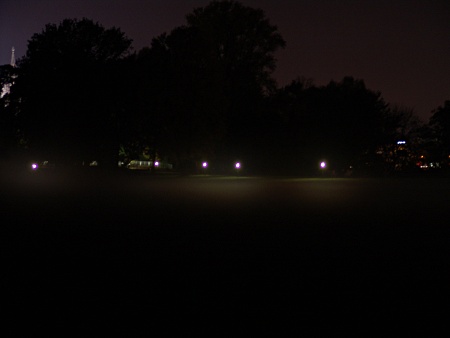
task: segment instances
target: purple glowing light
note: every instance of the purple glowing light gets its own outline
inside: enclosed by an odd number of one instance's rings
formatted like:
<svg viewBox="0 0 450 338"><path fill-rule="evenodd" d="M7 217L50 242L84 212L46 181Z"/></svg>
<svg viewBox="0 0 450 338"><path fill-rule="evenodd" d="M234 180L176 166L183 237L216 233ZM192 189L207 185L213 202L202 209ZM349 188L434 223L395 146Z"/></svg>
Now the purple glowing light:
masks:
<svg viewBox="0 0 450 338"><path fill-rule="evenodd" d="M32 170L37 170L38 168L38 164L37 163L33 163L31 166Z"/></svg>
<svg viewBox="0 0 450 338"><path fill-rule="evenodd" d="M322 161L320 164L320 168L324 169L326 166L326 162Z"/></svg>
<svg viewBox="0 0 450 338"><path fill-rule="evenodd" d="M240 169L241 167L240 161L239 163L238 161L235 165L236 170L237 169Z"/></svg>
<svg viewBox="0 0 450 338"><path fill-rule="evenodd" d="M203 162L202 165L203 168L207 168L208 164L207 162Z"/></svg>

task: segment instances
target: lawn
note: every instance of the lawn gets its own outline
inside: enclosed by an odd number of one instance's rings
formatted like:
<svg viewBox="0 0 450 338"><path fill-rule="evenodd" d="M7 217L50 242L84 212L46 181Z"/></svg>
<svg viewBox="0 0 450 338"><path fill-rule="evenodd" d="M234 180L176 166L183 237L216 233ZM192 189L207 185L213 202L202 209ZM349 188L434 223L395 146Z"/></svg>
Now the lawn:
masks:
<svg viewBox="0 0 450 338"><path fill-rule="evenodd" d="M340 316L354 319L392 317L409 312L429 316L444 312L449 306L447 273L450 267L449 253L450 179L440 178L335 179L199 176L191 177L130 175L70 174L56 174L11 176L2 188L2 268L5 273L4 287L10 319L35 318L44 314L45 319L33 325L36 330L65 330L69 326L81 332L91 324L100 327L108 321L108 328L133 335L134 330L150 332L154 326L183 330L176 323L199 332L240 332L250 324L264 330L293 325L300 318Z"/></svg>

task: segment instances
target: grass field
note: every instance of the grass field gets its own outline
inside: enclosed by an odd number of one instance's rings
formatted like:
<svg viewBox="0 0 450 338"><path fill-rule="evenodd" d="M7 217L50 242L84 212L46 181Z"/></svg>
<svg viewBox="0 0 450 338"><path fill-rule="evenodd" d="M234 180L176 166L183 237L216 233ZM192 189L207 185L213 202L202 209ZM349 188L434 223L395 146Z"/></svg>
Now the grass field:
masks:
<svg viewBox="0 0 450 338"><path fill-rule="evenodd" d="M450 180L443 178L328 179L200 176L187 177L165 176L47 173L43 175L12 175L4 178L1 194L3 289L10 319L28 322L29 318L46 318L32 323L34 330L65 332L68 328L84 333L92 324L101 330L107 327L133 336L133 332L151 332L156 326L183 330L189 328L197 332L240 332L249 326L265 330L294 325L299 318L323 318L340 316L354 320L393 318L406 312L436 317L449 311L448 273L450 266Z"/></svg>

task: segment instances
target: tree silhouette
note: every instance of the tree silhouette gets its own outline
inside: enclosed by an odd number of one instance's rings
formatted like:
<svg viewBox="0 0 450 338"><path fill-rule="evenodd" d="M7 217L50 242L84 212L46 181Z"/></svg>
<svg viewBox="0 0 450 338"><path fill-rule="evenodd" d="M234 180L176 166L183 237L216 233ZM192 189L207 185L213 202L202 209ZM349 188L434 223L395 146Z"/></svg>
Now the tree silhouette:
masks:
<svg viewBox="0 0 450 338"><path fill-rule="evenodd" d="M343 170L350 165L355 165L361 158L363 154L375 153L376 147L384 142L384 121L388 113L386 104L379 93L367 89L363 81L350 77L346 77L339 82L332 81L326 86L316 87L309 81L296 80L282 89L275 99L284 126L281 139L285 141L281 147L292 154L287 157L294 159L293 164L300 167L302 163L307 168L315 168L318 160L322 158L327 158L336 170Z"/></svg>
<svg viewBox="0 0 450 338"><path fill-rule="evenodd" d="M60 161L81 163L81 161L100 160L105 164L114 162L118 151L117 128L118 118L124 103L120 101L123 85L120 61L129 53L131 42L118 28L105 29L97 23L87 19L77 20L66 19L58 25L48 24L41 33L33 35L29 42L26 56L19 61L20 71L17 81L17 90L21 98L20 107L20 118L29 141L29 147L37 156L46 157Z"/></svg>
<svg viewBox="0 0 450 338"><path fill-rule="evenodd" d="M152 147L170 155L176 162L188 164L202 159L242 151L243 147L252 145L260 125L265 95L274 89L275 84L270 75L275 68L275 60L273 53L279 48L285 45L275 26L270 25L263 11L244 6L232 1L212 2L206 7L196 9L187 16L187 25L175 28L168 34L163 34L153 39L151 47L140 52L137 57L138 67L142 71L138 77L142 87L138 89L141 93L137 100L146 104L139 104L139 119L148 131L146 136Z"/></svg>
<svg viewBox="0 0 450 338"><path fill-rule="evenodd" d="M275 52L285 46L285 42L279 33L276 26L271 24L262 10L244 6L238 2L230 1L214 1L205 7L196 9L187 16L188 26L197 30L199 34L208 47L208 53L218 65L214 68L222 70L223 88L228 102L228 106L226 119L227 123L226 147L230 154L244 153L248 155L253 153L264 108L264 95L272 93L275 88L275 82L271 76L276 66Z"/></svg>
<svg viewBox="0 0 450 338"><path fill-rule="evenodd" d="M18 62L17 77L11 93L2 99L2 147L13 139L25 142L35 157L74 163L95 160L116 166L119 148L132 159L139 156L145 148L154 160L157 155L167 157L179 168L190 168L203 159L223 161L241 157L265 170L298 173L316 167L319 158L327 158L334 169L343 170L350 165L365 162L381 145L392 144L399 136L416 138L420 125L412 111L402 107L389 107L379 93L366 88L364 81L347 76L338 82L332 81L324 86L315 86L311 80L299 79L278 90L272 76L276 65L275 52L286 44L274 25L270 23L262 10L247 7L236 1L214 1L204 7L196 8L186 16L187 23L153 39L151 45L131 55L131 41L117 28L107 29L87 19L62 21L59 25L51 24L30 39L26 56ZM427 130L440 140L442 156L450 152L450 133L447 118L450 102L435 111ZM7 81L7 68L2 69L1 81Z"/></svg>
<svg viewBox="0 0 450 338"><path fill-rule="evenodd" d="M443 106L439 106L436 110L433 111L433 114L430 119L429 124L433 131L435 136L438 141L438 153L440 153L440 160L447 162L449 161L450 151L450 100L446 100Z"/></svg>
<svg viewBox="0 0 450 338"><path fill-rule="evenodd" d="M285 46L285 42L279 33L276 26L270 24L263 10L244 6L240 2L230 1L213 1L208 6L196 9L187 16L188 27L196 28L200 36L206 43L210 55L220 62L232 87L240 83L244 86L258 86L258 90L269 90L274 89L274 80L270 77L276 66L275 51Z"/></svg>
<svg viewBox="0 0 450 338"><path fill-rule="evenodd" d="M135 89L136 116L138 123L139 143L146 144L155 152L167 155L178 165L194 162L202 157L211 157L223 134L223 110L225 105L216 72L212 71L212 67L206 67L202 61L203 55L201 46L197 45L199 41L192 37L193 30L183 28L176 29L168 36L164 34L153 40L151 48L143 49L138 53L135 66L136 79L138 84Z"/></svg>

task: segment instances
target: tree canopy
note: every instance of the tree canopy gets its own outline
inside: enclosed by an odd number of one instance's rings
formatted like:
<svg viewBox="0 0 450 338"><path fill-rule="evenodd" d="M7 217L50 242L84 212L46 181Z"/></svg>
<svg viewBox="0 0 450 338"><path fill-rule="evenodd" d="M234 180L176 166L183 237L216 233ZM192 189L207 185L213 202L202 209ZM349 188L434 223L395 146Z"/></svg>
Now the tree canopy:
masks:
<svg viewBox="0 0 450 338"><path fill-rule="evenodd" d="M232 1L214 1L207 6L195 9L192 13L187 15L188 27L196 29L201 39L207 43L209 55L215 58L221 64L232 86L247 82L247 85L255 85L264 90L274 89L274 81L271 75L276 67L276 60L274 54L279 48L285 47L285 43L276 26L271 24L265 15L264 11L245 6L238 2Z"/></svg>
<svg viewBox="0 0 450 338"><path fill-rule="evenodd" d="M0 84L14 82L10 93L0 100L2 147L11 147L12 140L26 146L32 156L72 163L95 160L116 165L119 148L124 159L165 157L178 168L191 168L204 159L214 160L218 163L245 157L248 164L270 172L308 173L311 168L315 170L319 158L328 158L337 172L362 163L370 163L377 152L388 148L400 138L410 141L417 156L426 139L429 151L437 159L450 152L448 117L450 102L438 108L427 126L422 126L412 109L388 105L379 92L367 88L363 80L348 76L318 87L311 80L299 79L282 88L278 88L273 76L276 65L275 53L286 45L276 26L270 23L263 10L245 6L239 2L226 0L213 2L186 15L186 24L153 38L151 45L133 54L130 40L119 28L106 28L88 19L67 19L58 24L49 24L29 40L27 53L14 70L9 67L1 67ZM396 150L383 150L387 157Z"/></svg>
<svg viewBox="0 0 450 338"><path fill-rule="evenodd" d="M28 140L29 147L38 155L73 161L91 160L101 152L111 154L112 143L116 132L115 120L118 113L121 84L119 62L130 52L131 42L118 28L106 29L99 24L87 19L77 20L66 19L59 24L48 24L42 32L33 35L28 44L28 49L24 58L19 61L20 72L17 80L16 95L20 95L20 119Z"/></svg>
<svg viewBox="0 0 450 338"><path fill-rule="evenodd" d="M163 34L153 39L151 47L138 55L138 61L145 73L140 76L148 88L143 95L145 100L152 99L144 106L153 126L147 125L153 134L152 138L159 149L164 149L173 155L176 160L192 162L200 158L240 151L252 141L248 137L258 121L264 96L275 89L275 83L271 75L275 67L274 51L286 45L276 27L270 24L263 11L244 6L234 1L215 1L204 7L195 9L192 13L187 15L187 25L175 28L168 34Z"/></svg>
<svg viewBox="0 0 450 338"><path fill-rule="evenodd" d="M280 138L284 140L284 149L290 154L296 154L296 160L302 162L307 166L315 166L318 158L326 158L334 163L337 169L342 169L351 164L355 165L359 157L368 152L374 152L377 145L382 143L384 118L387 113L387 104L381 99L381 94L367 89L363 81L350 77L346 77L339 82L331 81L328 85L319 87L315 86L310 82L300 80L294 81L280 91L276 98L276 106L283 121Z"/></svg>
<svg viewBox="0 0 450 338"><path fill-rule="evenodd" d="M432 116L430 119L430 126L433 131L435 136L439 141L438 147L442 157L446 158L447 162L450 157L450 100L446 100L444 105L440 106L434 111Z"/></svg>

